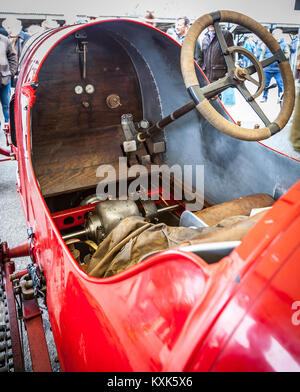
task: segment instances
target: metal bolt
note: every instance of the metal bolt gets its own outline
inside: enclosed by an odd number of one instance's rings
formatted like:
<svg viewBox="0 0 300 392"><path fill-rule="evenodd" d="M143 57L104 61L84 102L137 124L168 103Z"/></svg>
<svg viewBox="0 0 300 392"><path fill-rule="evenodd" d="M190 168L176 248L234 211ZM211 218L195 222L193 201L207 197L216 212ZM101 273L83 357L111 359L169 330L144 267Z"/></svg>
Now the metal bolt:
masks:
<svg viewBox="0 0 300 392"><path fill-rule="evenodd" d="M82 101L82 104L84 108L88 108L90 105L88 101Z"/></svg>

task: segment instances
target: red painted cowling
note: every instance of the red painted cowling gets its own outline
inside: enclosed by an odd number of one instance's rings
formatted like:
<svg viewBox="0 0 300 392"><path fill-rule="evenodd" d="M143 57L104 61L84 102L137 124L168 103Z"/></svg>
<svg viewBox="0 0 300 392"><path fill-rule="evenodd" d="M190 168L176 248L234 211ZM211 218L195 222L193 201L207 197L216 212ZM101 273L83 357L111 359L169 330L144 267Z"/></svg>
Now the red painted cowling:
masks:
<svg viewBox="0 0 300 392"><path fill-rule="evenodd" d="M212 291L199 307L195 309L186 326L186 334L182 334L176 343L177 355L186 360L185 370L196 371L299 371L300 367L300 316L299 287L298 283L299 273L299 237L298 233L300 222L300 183L298 182L289 192L276 202L274 206L243 239L242 244L234 250L228 258L223 260L226 266L216 285L217 289ZM196 339L196 331L199 338L195 346L194 355L186 354L182 346L183 340L187 346ZM175 358L173 358L167 369L177 370ZM232 283L227 282L223 287L221 283L228 272ZM235 276L231 264L241 263Z"/></svg>
<svg viewBox="0 0 300 392"><path fill-rule="evenodd" d="M300 289L296 283L300 268L295 261L298 255L299 239L295 236L300 227L300 183L294 186L245 237L241 245L219 263L210 265L192 253L174 250L165 251L149 258L142 263L116 276L103 279L90 277L76 263L53 221L41 186L35 173L34 162L37 144L32 143L38 135L39 128L32 126L38 113L34 111L39 102L39 88L46 79L41 80L43 65L57 49L60 43L86 26L73 26L46 33L30 45L22 60L15 98L15 122L19 171L18 187L28 227L32 227L35 234L35 256L45 275L47 283L47 303L54 337L62 369L68 371L98 371L267 370L300 370L300 339L299 326L293 324L294 303L300 299ZM187 97L183 84L178 83L180 71L169 67L170 57L161 62L160 73L155 66L158 57L165 51L178 60L179 47L161 32L135 22L118 20L98 22L87 25L102 32L104 27L124 44L127 51L133 50L122 41L122 34L128 30L129 37L136 35L136 48L148 36L147 62L157 83L161 105L159 112L167 112ZM169 79L174 97L169 100L170 90L162 78ZM144 103L143 114L152 111L151 105ZM190 119L193 126L198 119L197 114L191 114ZM141 96L145 97L147 83L141 87ZM140 65L135 51L130 57L136 60L135 66ZM157 45L159 54L153 50ZM182 97L177 98L180 90Z"/></svg>

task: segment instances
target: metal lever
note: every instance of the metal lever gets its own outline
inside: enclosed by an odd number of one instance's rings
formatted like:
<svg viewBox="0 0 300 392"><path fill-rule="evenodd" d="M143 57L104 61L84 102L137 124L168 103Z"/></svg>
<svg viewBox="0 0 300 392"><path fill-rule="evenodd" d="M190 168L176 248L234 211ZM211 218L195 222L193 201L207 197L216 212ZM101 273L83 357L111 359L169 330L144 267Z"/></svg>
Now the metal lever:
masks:
<svg viewBox="0 0 300 392"><path fill-rule="evenodd" d="M83 79L86 79L87 75L87 47L88 41L86 41L87 37L87 35L84 31L82 32L77 32L75 33L75 37L77 40L77 45L76 50L78 54L79 52L80 58L80 66L82 75L81 75Z"/></svg>
<svg viewBox="0 0 300 392"><path fill-rule="evenodd" d="M86 79L87 73L87 47L86 47L88 43L87 41L82 41L81 43L83 47L83 73L82 75L83 79Z"/></svg>
<svg viewBox="0 0 300 392"><path fill-rule="evenodd" d="M137 151L137 144L135 138L135 137L137 133L133 122L133 118L132 114L123 114L121 117L121 122L122 130L123 130L126 141L123 142L123 146L124 150L125 153Z"/></svg>

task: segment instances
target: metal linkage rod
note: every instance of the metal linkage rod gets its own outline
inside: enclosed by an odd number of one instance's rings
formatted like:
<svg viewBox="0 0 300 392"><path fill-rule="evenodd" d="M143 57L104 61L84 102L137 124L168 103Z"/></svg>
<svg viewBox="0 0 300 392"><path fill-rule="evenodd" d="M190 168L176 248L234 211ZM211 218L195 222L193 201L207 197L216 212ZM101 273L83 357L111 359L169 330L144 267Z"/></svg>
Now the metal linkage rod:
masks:
<svg viewBox="0 0 300 392"><path fill-rule="evenodd" d="M87 234L87 230L86 229L82 229L71 233L66 234L62 236L63 240L65 241L72 238L80 236L78 237L80 237Z"/></svg>
<svg viewBox="0 0 300 392"><path fill-rule="evenodd" d="M160 120L148 129L144 131L142 131L138 133L138 137L139 141L142 141L146 139L144 138L150 137L152 133L158 130L162 130L165 126L171 123L175 120L189 112L195 108L195 103L191 100L186 104L179 108L169 115Z"/></svg>
<svg viewBox="0 0 300 392"><path fill-rule="evenodd" d="M163 207L157 210L157 214L160 214L168 211L172 211L177 209L182 206L179 204L173 204L175 205L166 206L168 207Z"/></svg>

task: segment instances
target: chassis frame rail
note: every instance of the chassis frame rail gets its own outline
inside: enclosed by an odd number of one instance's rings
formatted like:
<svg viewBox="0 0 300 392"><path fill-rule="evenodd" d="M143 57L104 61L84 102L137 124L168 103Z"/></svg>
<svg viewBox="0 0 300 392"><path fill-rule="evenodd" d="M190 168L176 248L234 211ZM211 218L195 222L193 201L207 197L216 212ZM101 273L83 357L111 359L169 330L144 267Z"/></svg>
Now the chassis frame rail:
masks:
<svg viewBox="0 0 300 392"><path fill-rule="evenodd" d="M28 271L15 272L15 264L11 257L20 257L29 256L30 252L29 248L30 246L29 241L14 248L9 249L6 242L0 242L0 268L1 272L0 287L0 309L4 311L5 317L0 318L0 339L2 339L0 346L0 372L12 371L17 372L24 372L25 368L24 363L23 343L20 334L19 322L24 323L27 333L33 372L51 372L52 370L42 319L42 313L36 298L23 298L22 293L16 289L19 281ZM17 301L18 294L21 301Z"/></svg>

